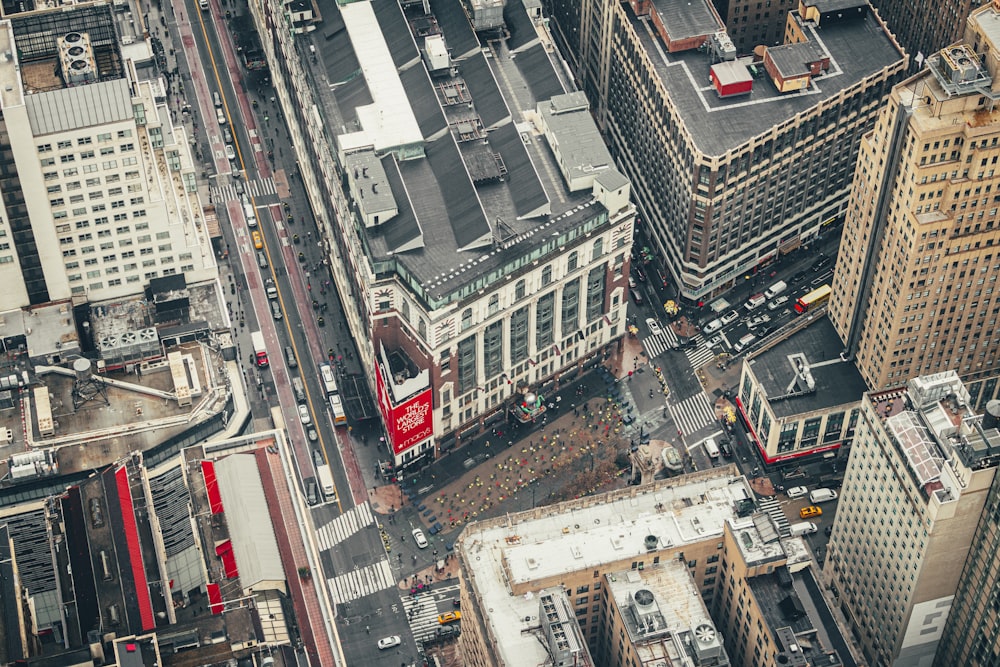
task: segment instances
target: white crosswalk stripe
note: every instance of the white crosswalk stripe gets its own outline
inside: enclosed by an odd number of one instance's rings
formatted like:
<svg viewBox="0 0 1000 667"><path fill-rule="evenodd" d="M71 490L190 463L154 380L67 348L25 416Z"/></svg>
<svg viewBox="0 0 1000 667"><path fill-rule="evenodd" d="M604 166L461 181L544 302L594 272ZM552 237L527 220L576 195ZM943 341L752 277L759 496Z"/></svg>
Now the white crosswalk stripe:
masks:
<svg viewBox="0 0 1000 667"><path fill-rule="evenodd" d="M438 610L438 602L459 597L459 585L452 585L439 587L435 586L430 592L414 596L403 594L402 601L415 640L419 642L435 635L437 628L441 627L437 620L438 614L444 613Z"/></svg>
<svg viewBox="0 0 1000 667"><path fill-rule="evenodd" d="M791 534L790 523L784 513L778 500L774 497L763 497L759 499L759 505L761 509L769 514L775 522L778 528L780 536L787 536Z"/></svg>
<svg viewBox="0 0 1000 667"><path fill-rule="evenodd" d="M697 348L686 350L686 355L693 368L698 368L700 367L715 357L715 353L713 349L709 347L702 347L700 346ZM698 344L701 345L701 340Z"/></svg>
<svg viewBox="0 0 1000 667"><path fill-rule="evenodd" d="M342 514L316 530L318 543L322 552L328 550L362 529L373 524L374 520L368 501L361 504Z"/></svg>
<svg viewBox="0 0 1000 667"><path fill-rule="evenodd" d="M252 180L246 182L244 190L249 192L255 198L261 198L276 194L276 189L274 181L272 177ZM239 195L235 184L230 183L222 186L212 187L213 202L225 202L231 200L238 199Z"/></svg>
<svg viewBox="0 0 1000 667"><path fill-rule="evenodd" d="M688 398L681 402L672 404L668 402L668 408L679 429L686 435L696 432L705 426L712 424L716 421L715 411L706 393L702 391L697 394Z"/></svg>
<svg viewBox="0 0 1000 667"><path fill-rule="evenodd" d="M653 359L672 347L676 346L678 340L676 335L669 327L665 327L660 334L648 336L643 341L643 346L649 359Z"/></svg>
<svg viewBox="0 0 1000 667"><path fill-rule="evenodd" d="M334 602L338 604L355 600L395 586L396 585L387 557L377 562L328 579L327 582Z"/></svg>

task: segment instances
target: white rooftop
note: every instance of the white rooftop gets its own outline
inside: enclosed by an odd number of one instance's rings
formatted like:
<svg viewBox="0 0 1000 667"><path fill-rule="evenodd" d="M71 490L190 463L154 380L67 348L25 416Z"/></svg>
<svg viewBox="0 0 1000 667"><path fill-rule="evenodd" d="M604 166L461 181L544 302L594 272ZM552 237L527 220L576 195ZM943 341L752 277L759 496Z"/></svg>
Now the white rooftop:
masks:
<svg viewBox="0 0 1000 667"><path fill-rule="evenodd" d="M734 510L739 501L754 497L745 477L738 476L735 467L728 466L559 504L469 525L455 544L469 568L470 585L490 613L484 621L489 625L504 665L540 664L544 658L542 646L529 632L522 632L537 622L529 619L538 612L534 594L512 596L513 587L535 591L529 584L580 570L603 569L612 562L633 560L648 553L644 539L652 534L658 538L657 549L680 547L717 536L721 539L726 521L752 526L750 518L738 518Z"/></svg>
<svg viewBox="0 0 1000 667"><path fill-rule="evenodd" d="M285 577L256 459L252 452L228 456L217 461L215 467L218 484L241 584L245 591L266 582L279 582L283 591Z"/></svg>
<svg viewBox="0 0 1000 667"><path fill-rule="evenodd" d="M357 108L357 116L362 127L361 131L338 136L342 153L370 145L379 153L397 147L423 143L423 137L370 2L354 2L340 7L345 25L373 101L372 104Z"/></svg>

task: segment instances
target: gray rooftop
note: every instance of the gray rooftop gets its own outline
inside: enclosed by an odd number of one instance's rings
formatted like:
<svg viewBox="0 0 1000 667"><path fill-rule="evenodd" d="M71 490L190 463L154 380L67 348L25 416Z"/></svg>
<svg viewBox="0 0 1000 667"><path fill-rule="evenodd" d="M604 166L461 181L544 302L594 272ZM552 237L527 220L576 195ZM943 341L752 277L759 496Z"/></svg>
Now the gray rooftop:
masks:
<svg viewBox="0 0 1000 667"><path fill-rule="evenodd" d="M768 48L767 53L781 75L786 78L811 74L810 64L823 59L827 54L820 44L814 41L786 44Z"/></svg>
<svg viewBox="0 0 1000 667"><path fill-rule="evenodd" d="M903 60L903 53L871 14L861 19L825 22L821 29L803 25L805 34L831 56L831 69L827 74L815 78L806 92L781 94L766 77L756 78L751 95L720 99L704 82L708 80L712 62L709 54L697 50L668 54L644 22L632 17L632 24L679 114L698 148L707 155L721 155L746 143L752 138L833 97L886 67Z"/></svg>
<svg viewBox="0 0 1000 667"><path fill-rule="evenodd" d="M823 595L822 590L810 567L793 572L788 568L780 568L774 573L748 577L747 582L779 649L785 653L788 660L802 659L801 665L829 665L833 667L855 667L856 663ZM798 648L792 649L792 643ZM797 662L785 662L793 665Z"/></svg>
<svg viewBox="0 0 1000 667"><path fill-rule="evenodd" d="M714 10L707 0L653 0L653 4L662 21L671 40L678 40L712 34L725 30Z"/></svg>
<svg viewBox="0 0 1000 667"><path fill-rule="evenodd" d="M757 379L769 398L770 407L779 418L833 407L859 401L867 390L863 379L853 363L841 361L840 354L843 346L829 319L824 316L773 346L761 352L748 361ZM805 364L815 383L815 391L781 400L774 400L780 396L785 396L804 387L802 380L797 378L797 365L800 361Z"/></svg>
<svg viewBox="0 0 1000 667"><path fill-rule="evenodd" d="M592 187L573 192L561 173L579 174L592 185L595 175L608 190L628 185L616 171L587 108L554 120L548 129L538 110L539 104L564 94L572 86L534 34L535 27L519 1L508 2L504 14L516 30L507 42L494 43L489 59L482 50L459 0L431 0L432 15L424 15L419 5L405 8L380 0L372 6L406 97L423 139L422 154L367 150L361 142L339 142L351 179L356 168L367 166L369 175L378 179L377 193L365 189L364 210L387 210L391 199L397 214L380 216L379 223L366 229L366 246L375 261L395 260L434 297L449 295L492 270L511 263L552 236L607 212L594 201ZM316 41L331 87L333 111L342 121L339 134L359 131L357 106L370 105L362 114L368 119L380 102L372 83L388 75L367 61L370 55L353 42L344 21L346 9L324 3L325 29ZM429 75L423 61L415 58L416 46L431 34L442 34L452 59L452 68ZM558 136L561 156L556 156L546 140L545 131ZM558 163L569 158L572 169L567 173ZM412 33L403 35L400 28L405 25ZM495 246L498 236L506 242Z"/></svg>

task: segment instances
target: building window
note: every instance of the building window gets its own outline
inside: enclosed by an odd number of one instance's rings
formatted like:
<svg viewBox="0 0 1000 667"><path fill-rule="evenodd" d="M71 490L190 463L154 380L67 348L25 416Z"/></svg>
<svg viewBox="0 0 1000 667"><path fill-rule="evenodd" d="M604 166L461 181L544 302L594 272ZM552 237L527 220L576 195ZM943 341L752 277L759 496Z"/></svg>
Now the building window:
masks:
<svg viewBox="0 0 1000 667"><path fill-rule="evenodd" d="M522 279L517 282L515 289L515 300L520 300L525 298L526 290L526 282Z"/></svg>
<svg viewBox="0 0 1000 667"><path fill-rule="evenodd" d="M599 238L595 241L593 248L592 260L594 261L598 260L601 256L603 252L603 239Z"/></svg>
<svg viewBox="0 0 1000 667"><path fill-rule="evenodd" d="M484 375L487 380L494 378L502 372L503 352L503 321L501 320L488 326L484 333Z"/></svg>
<svg viewBox="0 0 1000 667"><path fill-rule="evenodd" d="M563 289L561 311L562 333L564 337L578 330L579 328L579 311L580 281L577 279L566 284Z"/></svg>
<svg viewBox="0 0 1000 667"><path fill-rule="evenodd" d="M578 251L574 251L569 254L567 265L567 271L573 271L577 269L578 263Z"/></svg>
<svg viewBox="0 0 1000 667"><path fill-rule="evenodd" d="M553 343L554 339L554 293L549 293L539 299L536 306L536 321L535 325L536 333L536 348L540 350L547 347Z"/></svg>
<svg viewBox="0 0 1000 667"><path fill-rule="evenodd" d="M515 365L520 363L527 359L528 353L528 332L529 308L526 306L515 311L510 320L510 348L511 364Z"/></svg>
<svg viewBox="0 0 1000 667"><path fill-rule="evenodd" d="M458 369L458 393L463 394L476 388L476 336L472 335L458 343L457 355Z"/></svg>
<svg viewBox="0 0 1000 667"><path fill-rule="evenodd" d="M543 268L541 276L541 283L543 287L546 286L552 282L552 270L551 266L547 266Z"/></svg>
<svg viewBox="0 0 1000 667"><path fill-rule="evenodd" d="M604 311L605 271L602 265L591 270L588 275L587 282L587 311L586 316L588 324L600 318Z"/></svg>
<svg viewBox="0 0 1000 667"><path fill-rule="evenodd" d="M489 300L488 309L488 313L490 316L494 315L498 312L499 308L499 294L492 294Z"/></svg>
<svg viewBox="0 0 1000 667"><path fill-rule="evenodd" d="M461 330L464 331L468 329L472 326L472 308L468 308L463 311L461 321Z"/></svg>

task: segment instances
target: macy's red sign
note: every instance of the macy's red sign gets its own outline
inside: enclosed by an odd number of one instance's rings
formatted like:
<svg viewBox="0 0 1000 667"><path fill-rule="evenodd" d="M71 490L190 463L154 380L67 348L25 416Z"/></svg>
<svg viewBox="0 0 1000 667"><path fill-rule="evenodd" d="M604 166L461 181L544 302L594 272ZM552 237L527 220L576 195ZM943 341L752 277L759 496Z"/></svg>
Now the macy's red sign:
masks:
<svg viewBox="0 0 1000 667"><path fill-rule="evenodd" d="M381 371L376 374L379 405L388 433L394 454L399 455L409 448L429 438L433 433L432 391L429 387L401 405L393 407L384 383Z"/></svg>

